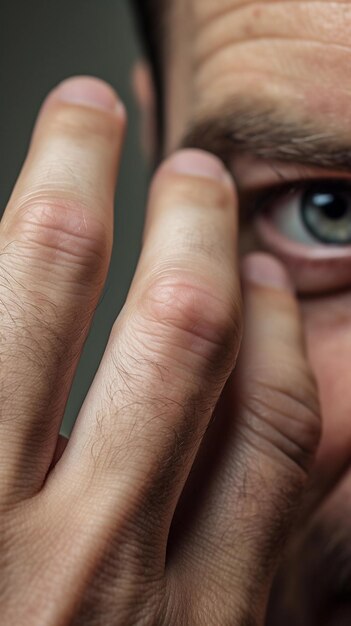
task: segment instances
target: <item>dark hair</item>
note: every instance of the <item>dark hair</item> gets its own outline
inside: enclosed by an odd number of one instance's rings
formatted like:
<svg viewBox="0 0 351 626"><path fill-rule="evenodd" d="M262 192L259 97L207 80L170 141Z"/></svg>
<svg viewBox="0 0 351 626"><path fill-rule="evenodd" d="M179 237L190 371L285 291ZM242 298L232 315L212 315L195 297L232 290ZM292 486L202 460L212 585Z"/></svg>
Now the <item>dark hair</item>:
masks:
<svg viewBox="0 0 351 626"><path fill-rule="evenodd" d="M147 58L150 63L153 74L154 84L156 92L157 102L157 117L159 137L162 141L163 131L163 82L162 78L163 72L162 62L163 56L163 42L164 32L163 25L166 0L130 0L134 9L139 33L140 33Z"/></svg>

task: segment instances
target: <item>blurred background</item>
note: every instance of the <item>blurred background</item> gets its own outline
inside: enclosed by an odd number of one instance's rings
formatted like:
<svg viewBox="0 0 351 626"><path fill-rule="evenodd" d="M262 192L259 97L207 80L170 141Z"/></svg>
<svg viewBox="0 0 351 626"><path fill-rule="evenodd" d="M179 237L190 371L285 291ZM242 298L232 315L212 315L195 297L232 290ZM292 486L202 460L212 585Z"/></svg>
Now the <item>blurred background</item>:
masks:
<svg viewBox="0 0 351 626"><path fill-rule="evenodd" d="M63 430L67 434L71 428L102 356L112 325L125 299L138 257L144 212L144 202L147 185L147 170L141 154L137 108L131 89L131 72L133 64L140 54L128 0L36 0L32 2L20 0L4 0L1 7L0 29L1 37L0 74L1 95L0 102L0 208L4 208L24 158L36 114L44 97L52 87L65 78L77 74L91 74L103 78L115 87L126 105L129 113L129 127L116 200L115 243L109 277L96 314L92 330L85 347L67 407Z"/></svg>

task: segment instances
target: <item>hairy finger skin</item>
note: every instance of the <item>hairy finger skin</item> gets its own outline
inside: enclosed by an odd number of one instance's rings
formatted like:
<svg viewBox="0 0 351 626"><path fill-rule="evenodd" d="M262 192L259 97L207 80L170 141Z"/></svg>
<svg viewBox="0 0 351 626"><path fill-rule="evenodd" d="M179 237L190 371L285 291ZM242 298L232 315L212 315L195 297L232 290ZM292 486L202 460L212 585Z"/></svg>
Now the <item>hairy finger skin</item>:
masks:
<svg viewBox="0 0 351 626"><path fill-rule="evenodd" d="M63 413L76 365L107 273L112 243L113 203L117 169L126 119L117 112L118 99L110 87L94 79L82 78L78 80L81 89L108 99L112 108L108 111L67 99L67 91L77 80L64 83L50 94L39 116L26 161L4 214L0 229L0 347L2 358L0 377L0 492L4 503L14 501L37 492L42 485L52 461Z"/></svg>
<svg viewBox="0 0 351 626"><path fill-rule="evenodd" d="M192 623L192 614L183 604L179 589L171 586L166 574L168 533L175 506L218 398L234 365L241 334L241 301L236 266L236 220L233 189L220 170L220 178L214 180L165 168L151 192L149 220L141 261L127 302L113 329L107 351L70 441L38 494L18 504L12 503L0 520L4 577L1 598L5 625L82 626L94 625L114 626ZM17 603L19 589L23 602Z"/></svg>
<svg viewBox="0 0 351 626"><path fill-rule="evenodd" d="M251 277L248 298L248 342L243 345L244 378L240 379L237 419L230 413L218 447L218 461L192 481L201 460L220 441L208 427L226 383L227 409L233 410L231 379L241 341L242 317L236 254L237 221L234 190L220 164L209 155L192 151L175 156L162 167L153 184L142 255L127 302L112 331L107 349L70 441L58 444L46 482L35 494L5 503L0 518L0 599L3 626L156 626L219 626L261 626L272 575L317 442L319 423L315 391L304 353L295 300L285 285L262 285ZM190 496L191 518L186 520L184 499Z"/></svg>
<svg viewBox="0 0 351 626"><path fill-rule="evenodd" d="M178 579L186 578L189 582L185 590L190 604L206 624L251 622L258 625L263 623L271 584L285 542L294 524L320 437L320 414L316 384L308 363L298 308L287 277L282 267L267 255L255 255L248 260L250 270L245 281L245 332L238 368L230 378L216 411L216 415L206 436L176 515L172 537L175 548L170 550L173 575ZM196 577L202 580L200 588L191 582ZM268 276L260 278L265 267Z"/></svg>
<svg viewBox="0 0 351 626"><path fill-rule="evenodd" d="M233 206L233 190L214 157L206 156L202 159L214 161L219 170L218 180L182 173L164 166L156 178L150 197L147 236L138 268L125 306L113 329L105 357L77 424L76 430L66 451L69 459L70 448L80 448L86 470L91 473L91 460L93 456L94 477L105 480L105 473L115 473L140 489L153 489L153 480L162 485L161 477L168 485L167 473L180 472L179 482L185 479L189 466L222 388L233 367L240 339L240 296L238 280L235 274L236 254L235 250L236 218Z"/></svg>
<svg viewBox="0 0 351 626"><path fill-rule="evenodd" d="M222 169L213 158L220 170L219 179L177 171L165 166L157 176L151 192L147 229L140 263L126 304L113 329L105 355L65 452L46 483L45 492L47 498L56 497L57 492L69 494L73 501L77 500L88 518L94 538L85 544L90 559L99 564L93 575L96 597L105 589L107 597L113 597L110 621L117 605L120 615L131 610L130 599L123 582L121 563L126 562L125 570L132 580L147 576L153 593L147 598L158 598L157 610L163 612L171 606L178 611L165 590L165 567L168 531L177 501L221 391L234 366L241 335L241 302L236 265L236 218L233 189ZM93 611L89 585L86 589L80 610L85 615Z"/></svg>

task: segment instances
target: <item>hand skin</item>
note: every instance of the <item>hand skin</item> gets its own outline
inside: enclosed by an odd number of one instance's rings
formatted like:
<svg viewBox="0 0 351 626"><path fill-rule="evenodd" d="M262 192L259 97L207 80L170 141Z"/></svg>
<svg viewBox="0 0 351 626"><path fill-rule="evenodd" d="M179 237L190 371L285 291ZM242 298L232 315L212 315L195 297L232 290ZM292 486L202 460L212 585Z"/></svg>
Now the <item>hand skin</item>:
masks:
<svg viewBox="0 0 351 626"><path fill-rule="evenodd" d="M104 282L110 258L114 191L125 126L125 111L110 87L93 78L69 79L51 93L41 111L24 166L4 214L0 229L1 367L0 474L0 601L2 626L37 626L222 625L255 626L263 623L268 596L281 547L293 521L319 438L320 424L316 387L306 357L298 308L286 271L271 256L260 254L245 258L242 271L245 308L245 332L237 366L236 361L242 338L242 301L237 254L237 199L231 179L215 156L198 151L182 151L163 162L151 185L143 247L139 264L124 308L115 323L105 353L68 445L57 437L73 374Z"/></svg>

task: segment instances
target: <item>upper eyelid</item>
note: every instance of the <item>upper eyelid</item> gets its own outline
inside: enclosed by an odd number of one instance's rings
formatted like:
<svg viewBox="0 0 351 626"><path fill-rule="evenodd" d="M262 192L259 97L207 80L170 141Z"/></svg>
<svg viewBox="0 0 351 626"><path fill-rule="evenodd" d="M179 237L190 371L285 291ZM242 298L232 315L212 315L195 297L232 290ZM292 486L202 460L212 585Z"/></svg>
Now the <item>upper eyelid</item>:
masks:
<svg viewBox="0 0 351 626"><path fill-rule="evenodd" d="M244 205L240 202L240 217L242 222L249 222L259 213L265 210L269 203L280 197L295 193L308 185L329 184L331 188L334 186L339 186L351 193L351 179L344 178L328 177L327 175L324 177L318 177L314 178L308 177L294 180L290 180L283 183L277 183L264 186L256 190L249 198ZM240 201L240 192L239 199Z"/></svg>
<svg viewBox="0 0 351 626"><path fill-rule="evenodd" d="M332 168L310 165L303 162L295 161L289 162L269 159L258 157L249 153L238 155L233 154L229 159L227 166L231 170L238 189L239 193L247 193L256 190L258 192L281 185L288 185L318 181L326 180L347 181L351 181L351 172Z"/></svg>

